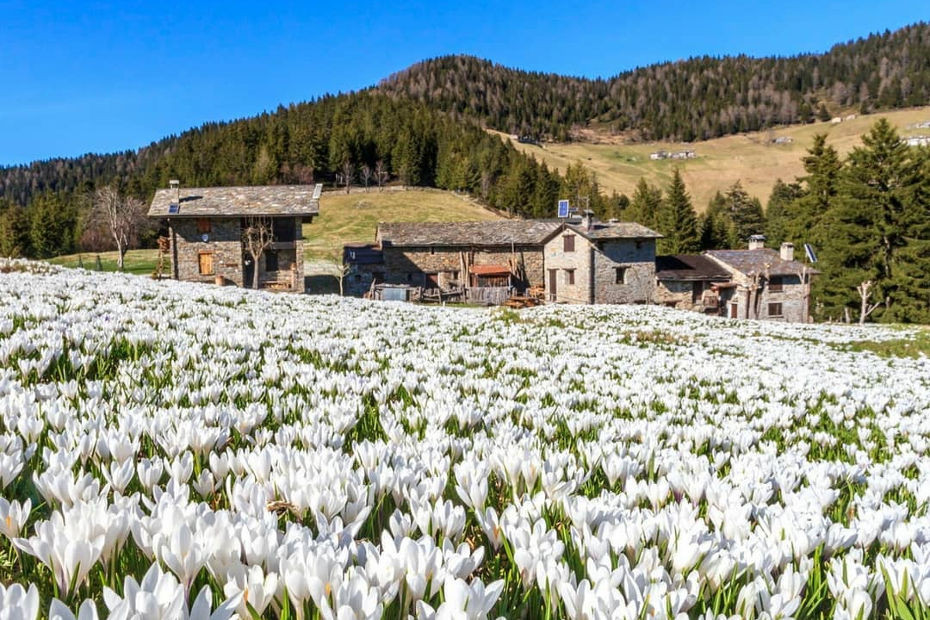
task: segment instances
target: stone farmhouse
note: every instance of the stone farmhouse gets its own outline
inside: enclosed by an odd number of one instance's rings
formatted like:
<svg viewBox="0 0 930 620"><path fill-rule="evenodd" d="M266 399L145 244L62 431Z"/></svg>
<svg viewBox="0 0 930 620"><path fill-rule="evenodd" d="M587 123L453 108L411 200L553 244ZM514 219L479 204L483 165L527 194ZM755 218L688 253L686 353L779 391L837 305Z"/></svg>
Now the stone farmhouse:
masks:
<svg viewBox="0 0 930 620"><path fill-rule="evenodd" d="M820 272L794 260L792 243L783 243L779 252L764 247L764 237L758 235L750 238L749 248L742 250L712 250L700 255L657 256L657 285L656 301L667 306L736 318L808 322L811 279Z"/></svg>
<svg viewBox="0 0 930 620"><path fill-rule="evenodd" d="M808 322L810 314L810 282L819 272L795 260L793 244L784 242L778 252L764 247L764 237L758 235L750 238L748 250L713 250L705 252L707 256L728 271L732 277L729 283L715 285L719 292L719 307L731 318L782 320L788 322Z"/></svg>
<svg viewBox="0 0 930 620"><path fill-rule="evenodd" d="M728 283L731 279L730 272L708 256L683 254L656 256L656 289L655 302L675 308L715 314L719 314L718 293L712 288L715 284Z"/></svg>
<svg viewBox="0 0 930 620"><path fill-rule="evenodd" d="M344 249L344 262L348 265L347 290L354 294L363 294L379 284L417 287L429 290L462 290L468 299L478 300L501 297L489 294L494 290L543 293L548 300L566 303L646 303L652 300L657 233L635 223L597 222L589 212L581 221L567 222L552 220L514 220L449 223L379 223L374 245L347 245Z"/></svg>
<svg viewBox="0 0 930 620"><path fill-rule="evenodd" d="M259 269L259 288L301 292L305 291L304 280L302 224L310 222L319 212L320 186L272 186L181 188L177 181L171 181L169 189L157 189L147 216L166 222L168 231L171 277L178 280L252 286L254 269ZM271 228L273 238L256 265L244 246L243 233L246 226L255 221L263 222Z"/></svg>
<svg viewBox="0 0 930 620"><path fill-rule="evenodd" d="M656 241L661 235L639 224L630 222L598 222L589 211L579 224L563 223L545 242L543 256L546 273L545 295L547 300L553 302L598 304L607 303L648 303L653 301L655 273Z"/></svg>

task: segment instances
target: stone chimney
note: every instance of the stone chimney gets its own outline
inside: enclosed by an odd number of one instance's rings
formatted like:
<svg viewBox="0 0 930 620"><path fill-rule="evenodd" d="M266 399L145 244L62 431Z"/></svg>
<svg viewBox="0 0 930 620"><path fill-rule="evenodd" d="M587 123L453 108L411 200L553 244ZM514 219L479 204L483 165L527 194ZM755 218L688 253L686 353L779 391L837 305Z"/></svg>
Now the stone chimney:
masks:
<svg viewBox="0 0 930 620"><path fill-rule="evenodd" d="M748 250L754 250L763 249L765 242L765 235L752 235L749 237Z"/></svg>
<svg viewBox="0 0 930 620"><path fill-rule="evenodd" d="M179 180L174 179L169 181L169 187L173 192L172 203L176 205L180 205L180 184Z"/></svg>
<svg viewBox="0 0 930 620"><path fill-rule="evenodd" d="M788 242L781 243L780 252L780 258L784 261L793 261L794 257L794 247L792 243Z"/></svg>
<svg viewBox="0 0 930 620"><path fill-rule="evenodd" d="M592 230L594 222L594 213L591 209L587 209L583 212L582 221L582 226L584 229L589 231Z"/></svg>

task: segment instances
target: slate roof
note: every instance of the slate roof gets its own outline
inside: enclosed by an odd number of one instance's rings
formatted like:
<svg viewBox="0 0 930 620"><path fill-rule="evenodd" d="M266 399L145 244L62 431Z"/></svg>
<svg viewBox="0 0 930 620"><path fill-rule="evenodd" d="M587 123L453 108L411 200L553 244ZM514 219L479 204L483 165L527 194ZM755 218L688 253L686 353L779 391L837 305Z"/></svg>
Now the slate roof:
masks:
<svg viewBox="0 0 930 620"><path fill-rule="evenodd" d="M668 255L656 256L656 278L660 280L679 281L700 281L729 280L730 274L726 269L711 259L702 255L683 254L679 255Z"/></svg>
<svg viewBox="0 0 930 620"><path fill-rule="evenodd" d="M595 221L590 229L580 224L565 224L566 228L570 229L587 238L592 240L633 238L634 239L656 239L664 237L659 233L634 222L605 222Z"/></svg>
<svg viewBox="0 0 930 620"><path fill-rule="evenodd" d="M169 208L175 199L175 189L157 189L147 215L152 218L222 216L238 217L247 216L312 216L319 213L319 200L314 198L314 186L304 185L281 185L277 186L245 186L239 187L179 188L180 200L178 213L170 213Z"/></svg>
<svg viewBox="0 0 930 620"><path fill-rule="evenodd" d="M562 225L557 222L525 220L500 220L496 221L428 223L379 223L377 237L383 246L408 247L451 246L508 246L512 243L519 246L540 245Z"/></svg>
<svg viewBox="0 0 930 620"><path fill-rule="evenodd" d="M802 263L795 261L783 261L778 251L768 248L749 250L716 250L706 251L707 255L719 261L744 274L763 274L767 270L770 275L797 275L799 271L805 267ZM814 274L820 273L808 267L808 272Z"/></svg>

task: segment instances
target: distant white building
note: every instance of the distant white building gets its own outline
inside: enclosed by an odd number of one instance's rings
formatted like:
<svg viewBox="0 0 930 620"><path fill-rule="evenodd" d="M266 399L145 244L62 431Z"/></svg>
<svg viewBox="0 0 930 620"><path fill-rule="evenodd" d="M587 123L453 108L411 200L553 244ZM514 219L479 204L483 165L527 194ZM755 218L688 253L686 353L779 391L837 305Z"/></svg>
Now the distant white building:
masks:
<svg viewBox="0 0 930 620"><path fill-rule="evenodd" d="M903 138L903 142L908 146L930 146L930 136L919 135L921 136L915 136Z"/></svg>

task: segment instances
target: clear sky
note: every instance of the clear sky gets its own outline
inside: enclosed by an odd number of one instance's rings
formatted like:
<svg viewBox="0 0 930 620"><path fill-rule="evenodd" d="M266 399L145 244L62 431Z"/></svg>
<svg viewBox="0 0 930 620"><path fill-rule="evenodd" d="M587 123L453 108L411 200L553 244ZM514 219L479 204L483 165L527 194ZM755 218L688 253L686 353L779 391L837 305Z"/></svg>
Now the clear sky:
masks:
<svg viewBox="0 0 930 620"><path fill-rule="evenodd" d="M438 2L398 0L389 3L260 1L59 2L0 0L0 164L24 163L35 159L136 148L207 121L234 119L323 94L362 88L421 59L452 53L469 53L517 68L589 76L607 76L645 64L703 54L786 55L827 50L832 44L919 21L930 21L930 0L917 0L676 2L666 1L561 2L550 0L498 2Z"/></svg>

